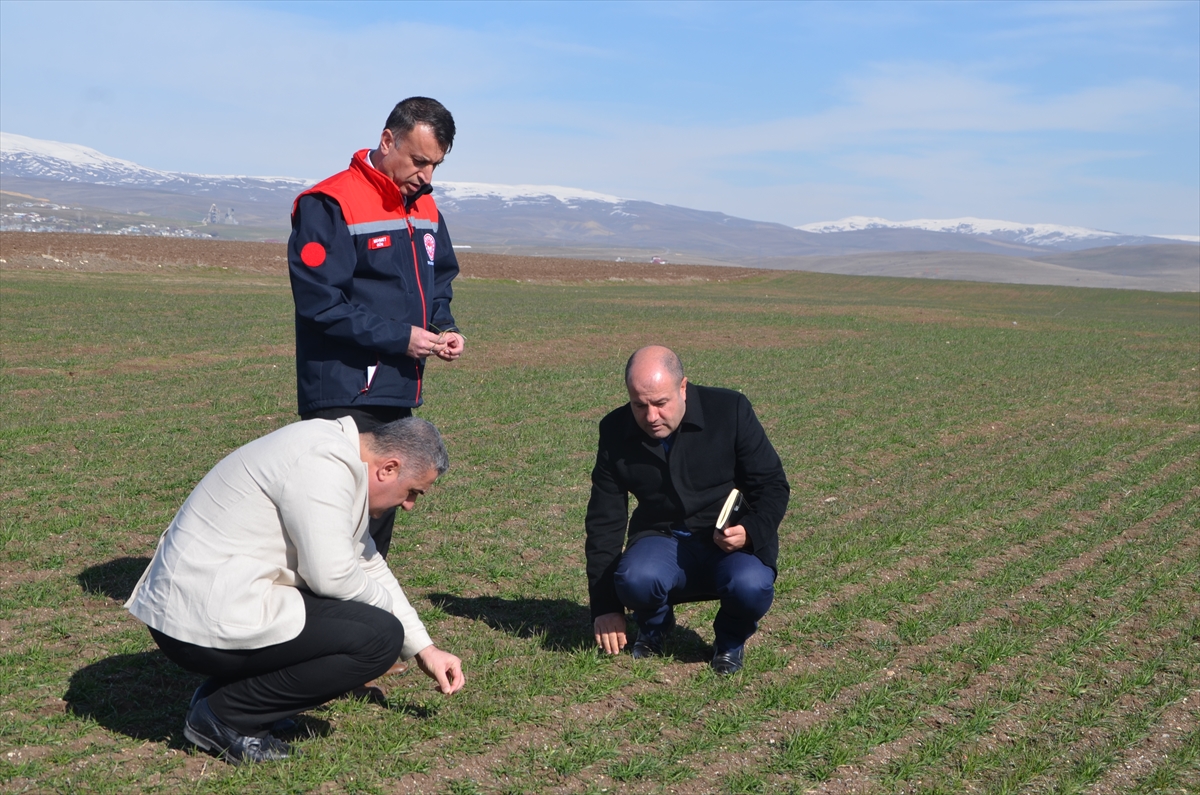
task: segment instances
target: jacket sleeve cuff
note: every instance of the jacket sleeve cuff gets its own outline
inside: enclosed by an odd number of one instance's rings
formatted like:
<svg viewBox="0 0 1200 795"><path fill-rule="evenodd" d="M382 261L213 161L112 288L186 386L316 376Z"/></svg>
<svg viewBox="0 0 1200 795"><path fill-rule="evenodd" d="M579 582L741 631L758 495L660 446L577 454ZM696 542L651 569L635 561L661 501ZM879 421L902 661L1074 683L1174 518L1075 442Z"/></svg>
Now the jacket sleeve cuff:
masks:
<svg viewBox="0 0 1200 795"><path fill-rule="evenodd" d="M762 548L767 540L767 534L764 530L762 517L751 514L744 517L742 524L746 531L748 541L746 552L753 552Z"/></svg>
<svg viewBox="0 0 1200 795"><path fill-rule="evenodd" d="M625 610L624 606L616 595L614 588L609 593L597 593L592 595L590 599L590 610L593 621L600 616L612 613L619 613L623 614Z"/></svg>
<svg viewBox="0 0 1200 795"><path fill-rule="evenodd" d="M418 621L418 625L413 632L409 633L409 628L405 626L405 635L401 651L401 659L407 661L411 659L419 652L432 644L432 640L424 628Z"/></svg>

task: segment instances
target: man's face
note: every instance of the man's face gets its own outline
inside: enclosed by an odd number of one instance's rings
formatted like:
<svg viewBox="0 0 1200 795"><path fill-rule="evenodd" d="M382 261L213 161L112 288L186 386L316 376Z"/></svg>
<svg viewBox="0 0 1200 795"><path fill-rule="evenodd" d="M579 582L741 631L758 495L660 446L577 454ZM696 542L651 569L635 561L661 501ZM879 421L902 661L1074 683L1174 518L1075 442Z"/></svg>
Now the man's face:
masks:
<svg viewBox="0 0 1200 795"><path fill-rule="evenodd" d="M417 498L428 492L439 475L433 467L423 473L408 470L401 465L382 472L373 471L369 491L369 513L373 516L380 516L386 511L397 507L406 511L412 510Z"/></svg>
<svg viewBox="0 0 1200 795"><path fill-rule="evenodd" d="M686 409L686 376L676 385L668 374L658 371L649 377L632 379L627 386L634 418L640 428L652 438L664 439L670 436L680 425Z"/></svg>
<svg viewBox="0 0 1200 795"><path fill-rule="evenodd" d="M378 151L380 156L377 168L392 180L405 198L413 197L425 184L431 183L434 169L443 161L445 153L441 148L431 127L424 124L417 124L405 135L397 139L389 128L383 130Z"/></svg>

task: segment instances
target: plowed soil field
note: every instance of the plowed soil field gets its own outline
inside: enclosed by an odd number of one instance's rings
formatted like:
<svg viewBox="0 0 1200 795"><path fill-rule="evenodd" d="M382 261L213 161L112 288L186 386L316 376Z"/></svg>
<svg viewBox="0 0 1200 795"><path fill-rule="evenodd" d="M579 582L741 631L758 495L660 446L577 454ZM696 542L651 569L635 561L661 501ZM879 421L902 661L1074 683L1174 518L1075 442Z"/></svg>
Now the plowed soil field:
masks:
<svg viewBox="0 0 1200 795"><path fill-rule="evenodd" d="M126 272L157 270L161 268L225 268L248 272L286 273L286 248L285 244L194 239L59 233L7 232L0 234L0 265L5 268ZM458 252L463 277L543 282L615 281L685 282L690 281L731 281L770 271L728 267L603 261Z"/></svg>

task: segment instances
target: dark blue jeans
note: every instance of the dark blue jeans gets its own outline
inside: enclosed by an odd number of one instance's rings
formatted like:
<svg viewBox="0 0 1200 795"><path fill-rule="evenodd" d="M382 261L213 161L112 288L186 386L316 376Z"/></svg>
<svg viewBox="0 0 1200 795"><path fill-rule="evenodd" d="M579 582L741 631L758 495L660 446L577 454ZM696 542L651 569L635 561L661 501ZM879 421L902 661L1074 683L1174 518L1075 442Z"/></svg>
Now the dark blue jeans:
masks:
<svg viewBox="0 0 1200 795"><path fill-rule="evenodd" d="M739 647L756 631L758 622L773 602L775 572L752 554L740 551L725 553L708 540L697 536L687 538L648 536L639 540L624 552L615 573L615 583L618 596L624 605L632 610L641 630L654 632L670 626L673 620L672 605L684 602L720 599L721 606L714 622L715 648L718 653Z"/></svg>

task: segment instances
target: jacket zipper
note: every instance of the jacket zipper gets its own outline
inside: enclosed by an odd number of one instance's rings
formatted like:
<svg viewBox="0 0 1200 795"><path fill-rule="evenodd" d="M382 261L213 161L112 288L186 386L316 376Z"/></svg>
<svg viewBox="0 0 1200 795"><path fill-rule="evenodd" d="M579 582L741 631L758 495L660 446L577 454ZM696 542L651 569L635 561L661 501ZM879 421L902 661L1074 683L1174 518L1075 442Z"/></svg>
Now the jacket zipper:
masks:
<svg viewBox="0 0 1200 795"><path fill-rule="evenodd" d="M415 242L415 230L411 222L411 218L406 207L405 221L409 232L414 268L414 274L417 280L417 284L422 305L423 331L428 324L426 303L421 278L421 270L419 264ZM415 401L419 403L421 398L422 382L422 373L419 359L417 359L417 389Z"/></svg>

